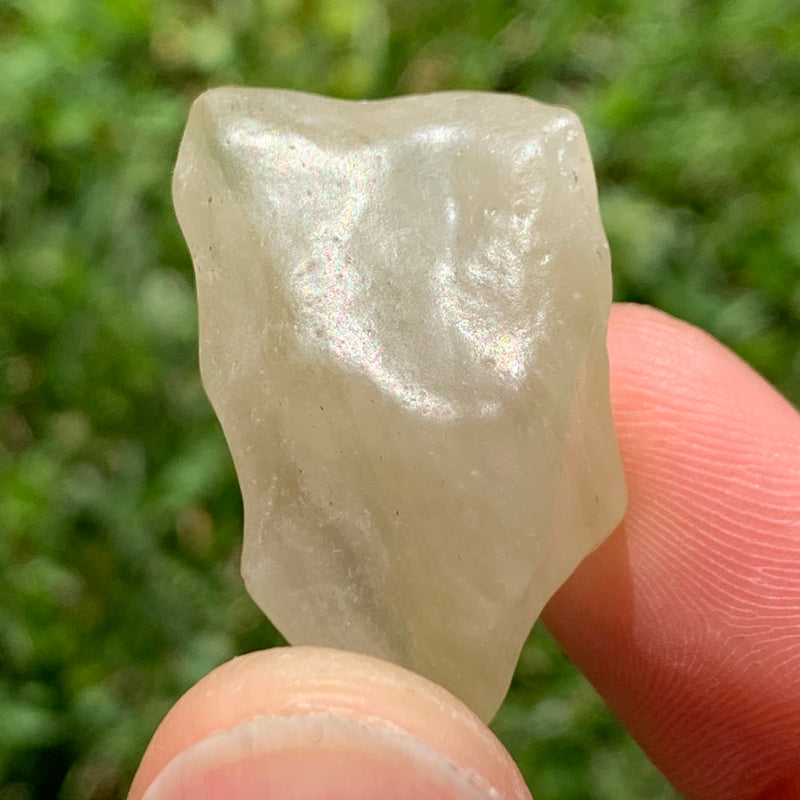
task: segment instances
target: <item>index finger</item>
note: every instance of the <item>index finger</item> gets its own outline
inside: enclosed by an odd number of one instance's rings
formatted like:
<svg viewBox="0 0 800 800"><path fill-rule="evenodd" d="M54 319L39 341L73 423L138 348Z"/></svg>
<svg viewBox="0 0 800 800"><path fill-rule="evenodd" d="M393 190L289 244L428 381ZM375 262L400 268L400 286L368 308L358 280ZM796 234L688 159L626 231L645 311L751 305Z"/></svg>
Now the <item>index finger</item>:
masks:
<svg viewBox="0 0 800 800"><path fill-rule="evenodd" d="M550 602L544 616L549 628L660 769L686 797L707 800L781 800L800 797L800 415L775 390L714 339L692 327L646 307L617 306L612 313L609 335L613 408L631 497L625 520L605 544L590 556Z"/></svg>

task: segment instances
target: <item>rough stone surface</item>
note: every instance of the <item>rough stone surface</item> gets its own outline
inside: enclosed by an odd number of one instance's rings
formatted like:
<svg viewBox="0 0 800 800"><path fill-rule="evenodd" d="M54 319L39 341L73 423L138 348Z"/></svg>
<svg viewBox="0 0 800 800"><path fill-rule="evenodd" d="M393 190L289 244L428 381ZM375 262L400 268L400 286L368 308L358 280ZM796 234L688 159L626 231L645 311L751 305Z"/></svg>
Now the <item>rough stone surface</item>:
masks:
<svg viewBox="0 0 800 800"><path fill-rule="evenodd" d="M202 375L233 454L244 498L245 530L242 570L249 592L290 642L326 645L373 654L414 669L450 689L488 720L502 701L524 640L546 600L622 517L626 494L610 413L605 338L611 291L608 246L602 229L590 156L578 118L563 109L508 95L447 93L368 102L341 101L285 91L218 88L199 97L191 112L173 181L176 210L193 257L199 295Z"/></svg>

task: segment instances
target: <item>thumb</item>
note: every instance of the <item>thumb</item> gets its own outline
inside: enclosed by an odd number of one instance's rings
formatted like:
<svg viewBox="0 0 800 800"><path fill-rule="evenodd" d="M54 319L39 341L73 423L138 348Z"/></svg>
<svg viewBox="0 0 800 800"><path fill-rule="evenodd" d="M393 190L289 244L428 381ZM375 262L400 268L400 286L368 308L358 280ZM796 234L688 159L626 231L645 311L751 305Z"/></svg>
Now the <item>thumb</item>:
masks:
<svg viewBox="0 0 800 800"><path fill-rule="evenodd" d="M531 800L518 769L489 729L456 698L429 681L393 665L363 656L320 648L294 647L258 652L230 661L199 682L173 707L153 737L134 780L128 800L368 800L378 797L394 800Z"/></svg>

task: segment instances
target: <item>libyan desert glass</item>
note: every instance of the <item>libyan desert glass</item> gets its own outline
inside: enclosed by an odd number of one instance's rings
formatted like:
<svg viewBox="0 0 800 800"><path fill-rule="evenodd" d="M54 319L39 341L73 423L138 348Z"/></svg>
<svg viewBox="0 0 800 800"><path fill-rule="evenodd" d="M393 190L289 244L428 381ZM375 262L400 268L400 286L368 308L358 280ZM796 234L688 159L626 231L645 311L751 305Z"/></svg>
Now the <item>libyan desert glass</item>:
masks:
<svg viewBox="0 0 800 800"><path fill-rule="evenodd" d="M217 88L193 104L173 180L176 209L195 264L200 311L202 377L232 451L244 498L245 530L242 571L249 592L291 643L326 645L372 654L410 668L442 684L488 720L503 700L522 644L547 599L621 518L627 497L610 413L605 335L611 295L610 266L589 152L580 123L572 113L517 96L475 93L445 93L369 102L342 101L287 91Z"/></svg>

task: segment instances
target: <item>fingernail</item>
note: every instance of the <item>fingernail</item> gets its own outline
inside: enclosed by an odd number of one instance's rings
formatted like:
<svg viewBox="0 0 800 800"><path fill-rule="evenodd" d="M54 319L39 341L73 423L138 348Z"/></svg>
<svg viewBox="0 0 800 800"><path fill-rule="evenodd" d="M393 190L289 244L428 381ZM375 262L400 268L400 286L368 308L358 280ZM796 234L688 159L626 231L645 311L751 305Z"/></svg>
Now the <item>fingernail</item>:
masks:
<svg viewBox="0 0 800 800"><path fill-rule="evenodd" d="M208 736L177 755L162 771L145 792L143 800L375 800L503 800L502 794L479 774L472 774L431 748L428 744L399 730L327 713L310 713L287 716L259 716Z"/></svg>

